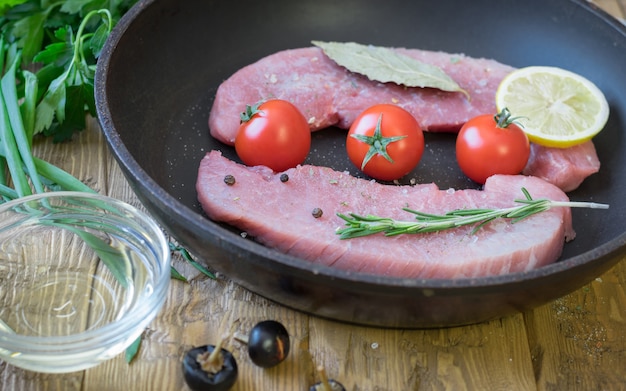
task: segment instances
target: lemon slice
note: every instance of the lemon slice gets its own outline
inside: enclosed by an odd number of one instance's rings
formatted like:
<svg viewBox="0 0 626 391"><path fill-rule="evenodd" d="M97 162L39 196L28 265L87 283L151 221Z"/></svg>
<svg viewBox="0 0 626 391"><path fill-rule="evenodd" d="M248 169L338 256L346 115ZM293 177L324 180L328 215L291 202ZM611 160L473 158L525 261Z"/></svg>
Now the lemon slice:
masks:
<svg viewBox="0 0 626 391"><path fill-rule="evenodd" d="M522 126L531 141L545 146L565 148L582 143L590 139L603 129L608 119L609 107L604 95L592 82L577 74L560 68L543 66L532 66L513 71L502 80L496 93L496 104L498 112L506 107Z"/></svg>

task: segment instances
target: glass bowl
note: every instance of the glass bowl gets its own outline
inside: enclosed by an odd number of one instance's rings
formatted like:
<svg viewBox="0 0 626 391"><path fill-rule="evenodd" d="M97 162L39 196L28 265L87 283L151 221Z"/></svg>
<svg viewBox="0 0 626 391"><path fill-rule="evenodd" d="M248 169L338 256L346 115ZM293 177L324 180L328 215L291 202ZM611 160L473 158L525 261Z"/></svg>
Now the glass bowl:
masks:
<svg viewBox="0 0 626 391"><path fill-rule="evenodd" d="M21 198L0 205L0 359L18 367L39 372L58 373L77 371L92 367L121 353L140 335L164 304L170 280L170 252L168 242L159 226L146 214L127 204L109 197L81 192L50 192Z"/></svg>

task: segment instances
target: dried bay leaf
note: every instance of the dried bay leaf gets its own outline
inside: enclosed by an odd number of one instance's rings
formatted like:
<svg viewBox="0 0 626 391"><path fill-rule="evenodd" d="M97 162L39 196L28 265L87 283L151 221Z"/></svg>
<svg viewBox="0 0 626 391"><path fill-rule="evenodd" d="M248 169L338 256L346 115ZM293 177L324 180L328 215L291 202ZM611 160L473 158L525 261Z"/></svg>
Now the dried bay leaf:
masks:
<svg viewBox="0 0 626 391"><path fill-rule="evenodd" d="M344 67L352 72L362 74L371 80L384 83L391 82L409 87L434 88L451 92L461 92L469 98L469 94L464 90L449 76L439 67L424 63L395 51L389 48L369 45L364 45L352 42L333 42L311 41L314 45L322 49L325 54L339 65Z"/></svg>

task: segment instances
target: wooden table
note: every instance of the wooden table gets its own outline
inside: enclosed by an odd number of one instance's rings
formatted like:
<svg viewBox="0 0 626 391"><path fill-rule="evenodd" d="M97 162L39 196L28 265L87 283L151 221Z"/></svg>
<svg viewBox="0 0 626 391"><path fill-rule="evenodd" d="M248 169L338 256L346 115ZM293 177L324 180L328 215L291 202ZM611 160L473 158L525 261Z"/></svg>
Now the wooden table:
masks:
<svg viewBox="0 0 626 391"><path fill-rule="evenodd" d="M233 328L243 334L259 320L277 319L283 322L291 333L292 351L286 361L273 369L262 369L251 364L244 344L234 341L228 345L238 359L240 374L234 390L305 390L318 379L315 366L322 363L328 374L342 382L348 390L611 390L626 389L626 262L622 261L610 271L571 294L531 311L472 326L427 330L394 330L360 327L324 320L279 306L236 285L221 275L215 280L207 278L176 256L172 264L189 279L188 283L173 280L165 308L144 333L142 346L136 359L129 365L121 355L95 368L80 372L61 375L41 374L25 371L0 362L0 390L186 390L181 371L181 361L185 351L193 346L216 342L217 338ZM55 145L47 141L39 141L35 154L64 168L100 192L141 207L107 149L96 120L91 120L89 127L70 143ZM596 4L623 21L626 16L626 0L594 0Z"/></svg>

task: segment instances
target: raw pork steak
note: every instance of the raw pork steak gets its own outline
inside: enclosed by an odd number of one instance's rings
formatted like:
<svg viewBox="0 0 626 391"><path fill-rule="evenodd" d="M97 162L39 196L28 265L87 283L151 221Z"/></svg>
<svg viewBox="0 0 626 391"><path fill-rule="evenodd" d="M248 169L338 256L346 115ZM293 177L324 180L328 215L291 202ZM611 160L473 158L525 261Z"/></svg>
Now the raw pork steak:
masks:
<svg viewBox="0 0 626 391"><path fill-rule="evenodd" d="M553 262L560 256L564 242L574 238L569 208L554 208L513 224L504 220L496 220L483 227L475 234L471 234L471 226L436 233L387 237L377 235L353 239L341 240L335 231L344 223L335 213L369 214L407 220L413 216L400 208L406 207L427 212L440 213L462 208L500 208L514 205L514 199L524 198L520 188L525 187L533 197L566 201L567 197L560 189L538 178L522 176L494 176L488 179L484 190L440 190L433 184L410 186L391 186L357 178L325 167L301 166L286 171L289 180L283 183L278 174L265 167L246 167L223 157L220 151L211 151L200 163L197 185L199 201L210 218L237 227L265 245L310 261L350 271L408 278L465 278L525 271ZM234 175L235 185L227 185L224 180L225 175ZM312 214L313 208L321 208L324 214L316 219Z"/></svg>
<svg viewBox="0 0 626 391"><path fill-rule="evenodd" d="M308 120L312 131L335 125L347 129L361 112L372 105L380 103L393 103L405 108L414 115L424 130L437 131L456 131L471 117L485 113L495 113L495 93L500 80L514 68L488 59L474 59L461 54L452 54L412 49L394 49L420 61L438 66L470 94L470 101L459 92L446 92L429 88L409 88L392 83L379 83L345 69L330 59L317 46L277 52L239 70L219 86L209 118L210 133L216 138L229 145L233 144L239 125L240 113L245 111L246 104L251 105L263 99L276 98L288 100L298 107Z"/></svg>
<svg viewBox="0 0 626 391"><path fill-rule="evenodd" d="M495 113L495 92L502 78L515 68L487 59L477 59L458 54L410 49L395 49L423 62L439 66L471 95L469 102L463 94L425 88L408 88L391 83L378 83L348 71L331 60L317 46L277 52L239 70L219 86L209 117L209 127L212 136L229 145L233 145L240 122L239 117L245 106L267 98L281 98L291 101L305 114L313 131L332 126L348 128L359 113L372 105L380 103L393 103L405 108L414 115L425 130L436 131L456 131L471 117L486 113ZM565 191L572 191L588 176L598 171L599 161L591 141L584 146L561 150L533 146L533 153L523 174L538 176L558 186Z"/></svg>
<svg viewBox="0 0 626 391"><path fill-rule="evenodd" d="M557 186L566 192L576 189L589 176L599 171L600 167L600 162L594 145L592 141L587 142L571 147L565 149L544 147L536 144L531 144L531 153L527 165L523 171L523 174L536 176L545 180Z"/></svg>

